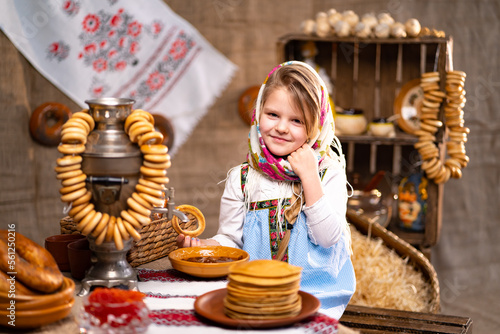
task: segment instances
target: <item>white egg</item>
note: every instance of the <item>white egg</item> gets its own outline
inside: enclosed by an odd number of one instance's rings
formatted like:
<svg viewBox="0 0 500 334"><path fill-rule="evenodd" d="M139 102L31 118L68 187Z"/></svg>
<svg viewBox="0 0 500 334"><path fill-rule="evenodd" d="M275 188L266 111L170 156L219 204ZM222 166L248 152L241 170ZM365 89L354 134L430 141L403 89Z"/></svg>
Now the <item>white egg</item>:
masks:
<svg viewBox="0 0 500 334"><path fill-rule="evenodd" d="M342 20L340 20L335 23L334 28L335 34L340 37L346 37L350 35L351 30L351 26L346 22Z"/></svg>
<svg viewBox="0 0 500 334"><path fill-rule="evenodd" d="M312 35L315 32L316 28L316 23L314 20L310 19L303 21L300 26L300 30L304 33L308 35Z"/></svg>
<svg viewBox="0 0 500 334"><path fill-rule="evenodd" d="M420 22L416 19L415 18L411 18L407 20L405 24L406 31L409 37L416 37L420 34L421 28Z"/></svg>
<svg viewBox="0 0 500 334"><path fill-rule="evenodd" d="M389 37L390 32L390 28L388 24L384 23L379 23L374 29L374 35L378 38L385 38Z"/></svg>

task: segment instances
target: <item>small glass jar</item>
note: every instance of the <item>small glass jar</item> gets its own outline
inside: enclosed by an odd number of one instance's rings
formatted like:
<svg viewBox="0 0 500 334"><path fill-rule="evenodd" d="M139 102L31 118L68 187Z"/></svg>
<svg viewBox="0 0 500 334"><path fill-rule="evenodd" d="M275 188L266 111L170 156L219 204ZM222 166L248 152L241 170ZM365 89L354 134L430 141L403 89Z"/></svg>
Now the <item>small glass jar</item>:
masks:
<svg viewBox="0 0 500 334"><path fill-rule="evenodd" d="M348 200L348 208L354 210L356 214L366 217L369 221L377 223L384 227L388 227L392 214L392 207L386 203L379 190L375 189L374 190L367 192L360 190L354 190L352 196Z"/></svg>
<svg viewBox="0 0 500 334"><path fill-rule="evenodd" d="M84 296L80 316L80 333L93 334L126 334L145 333L151 321L149 317L149 310L144 301L137 301L114 303L90 302L88 296Z"/></svg>

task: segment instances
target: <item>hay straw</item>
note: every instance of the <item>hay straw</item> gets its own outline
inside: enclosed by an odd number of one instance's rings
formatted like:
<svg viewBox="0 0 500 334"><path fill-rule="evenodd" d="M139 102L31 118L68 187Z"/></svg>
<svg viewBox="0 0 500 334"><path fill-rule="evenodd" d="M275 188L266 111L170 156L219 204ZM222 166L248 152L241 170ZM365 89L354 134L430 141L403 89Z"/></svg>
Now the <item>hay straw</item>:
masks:
<svg viewBox="0 0 500 334"><path fill-rule="evenodd" d="M356 276L356 290L350 302L353 305L384 308L418 312L430 312L432 298L430 285L425 280L421 272L408 263L408 258L404 259L395 252L384 245L382 240L370 238L362 234L351 225L353 254L352 260Z"/></svg>

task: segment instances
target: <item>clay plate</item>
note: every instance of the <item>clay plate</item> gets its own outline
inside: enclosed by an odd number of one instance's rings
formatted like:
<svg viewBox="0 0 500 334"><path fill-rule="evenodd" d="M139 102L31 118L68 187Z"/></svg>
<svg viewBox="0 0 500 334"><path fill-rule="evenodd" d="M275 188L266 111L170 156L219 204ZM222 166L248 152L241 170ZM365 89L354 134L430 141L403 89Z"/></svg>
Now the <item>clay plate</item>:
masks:
<svg viewBox="0 0 500 334"><path fill-rule="evenodd" d="M64 318L69 315L75 300L74 298L60 305L49 308L43 308L32 310L16 310L15 317L15 329L30 328L36 328L55 322ZM0 326L13 327L7 323L11 320L7 317L8 311L6 310L0 310Z"/></svg>
<svg viewBox="0 0 500 334"><path fill-rule="evenodd" d="M200 315L221 325L234 328L236 327L244 329L259 328L273 328L287 326L299 322L316 313L320 306L320 301L311 294L301 291L299 293L302 299L302 308L300 313L296 316L280 319L258 320L253 320L233 319L224 314L224 310L223 299L227 293L227 289L219 289L203 294L197 298L194 305L195 311Z"/></svg>
<svg viewBox="0 0 500 334"><path fill-rule="evenodd" d="M401 89L394 102L394 113L400 116L397 120L398 126L407 133L412 134L420 128L420 116L423 99L423 91L420 85L420 79L415 79L406 83Z"/></svg>
<svg viewBox="0 0 500 334"><path fill-rule="evenodd" d="M249 254L245 251L236 248L221 246L204 246L202 247L195 247L181 248L171 252L168 256L173 268L179 271L198 277L210 278L215 277L221 277L227 275L229 271L229 267L233 264L249 261ZM221 263L198 263L184 260L193 257L199 257L201 256L227 257L238 258L242 256L244 257L240 260Z"/></svg>
<svg viewBox="0 0 500 334"><path fill-rule="evenodd" d="M28 295L16 295L15 298L10 298L7 292L0 292L0 310L5 310L10 304L11 299L15 299L16 311L27 310L44 309L57 306L64 304L73 299L75 288L75 284L72 279L65 277L63 279L63 283L60 289L55 292L50 294Z"/></svg>

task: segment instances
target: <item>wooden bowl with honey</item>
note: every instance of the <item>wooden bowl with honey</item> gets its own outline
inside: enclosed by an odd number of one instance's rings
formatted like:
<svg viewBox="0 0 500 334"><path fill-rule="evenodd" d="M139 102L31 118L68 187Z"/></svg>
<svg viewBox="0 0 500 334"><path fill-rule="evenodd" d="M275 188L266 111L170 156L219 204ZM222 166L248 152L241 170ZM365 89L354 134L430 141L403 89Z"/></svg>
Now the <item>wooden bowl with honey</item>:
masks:
<svg viewBox="0 0 500 334"><path fill-rule="evenodd" d="M221 246L203 246L199 247L194 247L180 248L172 252L168 256L173 268L177 270L193 276L209 278L226 276L229 271L229 267L234 264L249 261L249 255L246 251L236 248Z"/></svg>

